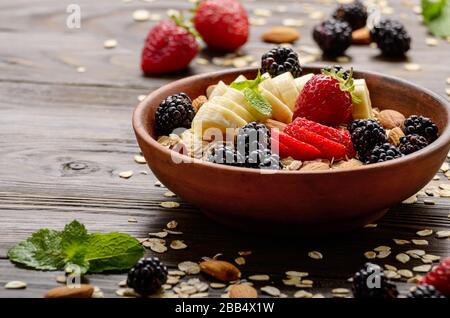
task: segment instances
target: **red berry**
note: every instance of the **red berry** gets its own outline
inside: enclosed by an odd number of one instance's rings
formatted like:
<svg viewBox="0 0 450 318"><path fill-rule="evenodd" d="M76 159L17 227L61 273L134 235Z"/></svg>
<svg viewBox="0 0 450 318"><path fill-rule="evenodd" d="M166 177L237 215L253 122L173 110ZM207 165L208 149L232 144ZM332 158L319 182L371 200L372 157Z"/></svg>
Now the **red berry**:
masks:
<svg viewBox="0 0 450 318"><path fill-rule="evenodd" d="M293 118L299 117L303 117L319 123L331 126L337 126L341 124L348 124L352 119L352 113L353 107L351 94L345 90L341 90L339 81L333 77L323 74L319 74L314 76L308 81L297 99Z"/></svg>
<svg viewBox="0 0 450 318"><path fill-rule="evenodd" d="M277 130L271 130L271 141L275 146L278 142L280 149L280 157L283 158L291 156L293 158L297 160L313 160L321 157L321 153L317 148L313 146L295 139L288 135L284 133Z"/></svg>
<svg viewBox="0 0 450 318"><path fill-rule="evenodd" d="M450 256L438 265L434 267L432 271L427 274L420 282L420 284L428 284L433 286L443 294L447 297L450 297Z"/></svg>
<svg viewBox="0 0 450 318"><path fill-rule="evenodd" d="M345 158L346 153L346 149L344 145L328 139L320 135L313 132L309 131L304 128L298 127L294 125L290 125L285 128L284 132L289 135L296 139L309 144L317 148L321 153L321 158L326 158L331 160L332 158L336 159L340 159Z"/></svg>
<svg viewBox="0 0 450 318"><path fill-rule="evenodd" d="M194 36L186 29L176 24L172 21L162 21L152 28L149 32L142 53L142 58L141 65L142 69L145 74L154 75L179 71L187 67L198 52L198 44Z"/></svg>
<svg viewBox="0 0 450 318"><path fill-rule="evenodd" d="M194 17L194 24L196 29L208 46L215 49L226 51L234 51L246 43L248 38L249 30L249 23L247 13L244 7L237 0L206 0L200 2Z"/></svg>
<svg viewBox="0 0 450 318"><path fill-rule="evenodd" d="M324 137L330 140L340 143L346 147L346 155L349 159L354 157L356 153L353 146L351 135L348 130L342 129L338 129L331 127L325 126L315 122L306 119L301 117L297 117L290 125L295 125L304 128L308 130Z"/></svg>

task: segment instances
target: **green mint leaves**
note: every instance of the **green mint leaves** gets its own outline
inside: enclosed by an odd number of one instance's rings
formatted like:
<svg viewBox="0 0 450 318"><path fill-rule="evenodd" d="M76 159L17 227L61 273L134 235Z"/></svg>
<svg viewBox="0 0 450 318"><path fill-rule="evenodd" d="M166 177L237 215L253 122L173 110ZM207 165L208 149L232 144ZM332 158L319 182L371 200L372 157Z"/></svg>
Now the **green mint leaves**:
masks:
<svg viewBox="0 0 450 318"><path fill-rule="evenodd" d="M344 74L345 70L342 69L338 70L334 69L336 68L331 68L331 70L322 69L321 72L323 74L331 77L335 79L339 82L340 89L343 91L346 91L350 93L352 100L353 103L358 104L362 101L360 98L354 94L354 89L353 68L350 68L348 77L346 80Z"/></svg>
<svg viewBox="0 0 450 318"><path fill-rule="evenodd" d="M131 268L139 258L143 257L144 249L136 239L127 234L113 232L105 234L97 233L88 234L87 229L76 220L66 225L63 231L58 231L46 229L42 229L32 234L27 240L20 243L15 246L8 251L8 258L13 262L32 268L40 270L60 270L66 268L79 268L81 274L88 272L101 272L109 270L123 270Z"/></svg>
<svg viewBox="0 0 450 318"><path fill-rule="evenodd" d="M260 93L258 88L260 83L264 81L267 78L262 77L259 70L257 77L253 80L248 80L237 82L233 82L229 87L242 91L247 101L255 110L259 118L264 118L270 116L272 113L272 108L270 104Z"/></svg>
<svg viewBox="0 0 450 318"><path fill-rule="evenodd" d="M421 0L422 9L422 13L424 20L425 24L427 25L429 30L433 35L441 37L446 37L450 36L450 0Z"/></svg>

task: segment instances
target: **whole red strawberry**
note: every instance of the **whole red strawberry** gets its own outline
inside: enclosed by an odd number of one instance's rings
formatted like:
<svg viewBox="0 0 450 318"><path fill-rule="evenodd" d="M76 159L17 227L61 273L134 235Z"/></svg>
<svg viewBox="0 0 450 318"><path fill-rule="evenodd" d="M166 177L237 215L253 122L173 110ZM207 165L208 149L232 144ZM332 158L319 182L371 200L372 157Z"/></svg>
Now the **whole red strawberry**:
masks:
<svg viewBox="0 0 450 318"><path fill-rule="evenodd" d="M434 286L440 292L447 297L450 297L450 256L438 265L434 267L432 271L427 274L421 281L420 284L426 284Z"/></svg>
<svg viewBox="0 0 450 318"><path fill-rule="evenodd" d="M308 81L297 99L294 112L294 118L299 117L304 117L310 120L329 126L337 126L343 124L348 124L352 119L353 104L352 99L357 99L351 95L353 88L352 70L346 80L343 72L334 70L330 71L322 70L323 74L319 74L314 76Z"/></svg>
<svg viewBox="0 0 450 318"><path fill-rule="evenodd" d="M143 73L150 75L155 75L179 71L187 67L198 52L198 44L194 36L185 28L172 21L162 21L152 28L149 32L142 53L142 58L141 65Z"/></svg>
<svg viewBox="0 0 450 318"><path fill-rule="evenodd" d="M205 0L200 2L194 17L194 24L196 29L203 39L206 44L211 48L226 51L234 51L246 43L248 38L249 30L249 23L247 13L244 7L237 0Z"/></svg>

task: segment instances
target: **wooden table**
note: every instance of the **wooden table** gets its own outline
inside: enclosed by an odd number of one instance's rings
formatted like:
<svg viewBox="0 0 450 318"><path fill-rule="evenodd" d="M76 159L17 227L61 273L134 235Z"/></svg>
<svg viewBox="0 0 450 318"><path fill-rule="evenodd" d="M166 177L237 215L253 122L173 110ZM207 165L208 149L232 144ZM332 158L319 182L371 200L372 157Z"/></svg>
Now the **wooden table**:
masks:
<svg viewBox="0 0 450 318"><path fill-rule="evenodd" d="M144 8L163 16L169 8L189 8L187 1L158 1L153 2L109 0L78 0L82 11L82 29L69 30L66 26L66 7L71 1L2 0L0 4L0 281L0 285L12 280L21 280L29 283L25 290L0 290L0 297L42 297L45 291L56 286L56 272L42 272L17 268L6 257L8 249L41 227L60 229L74 218L83 222L90 231L122 231L138 237L161 230L170 220L177 220L188 248L183 250L171 250L158 256L172 269L185 260L199 261L203 257L223 253L223 259L233 260L239 251L252 250L252 255L246 257L247 264L241 267L244 277L254 274L270 274L271 282L257 283L256 287L267 285L275 286L291 297L298 288L284 286L281 281L286 270L308 271L315 284L311 292L330 296L333 288L351 286L346 280L367 261L363 253L381 245L392 246L392 256L375 262L409 269L422 263L415 259L404 265L395 260L396 253L419 247L442 257L450 256L450 240L427 236L428 246L396 246L392 238L413 239L420 229L449 230L450 199L420 195L417 204L396 206L373 228L328 237L302 238L247 234L227 229L207 219L194 207L175 198L181 205L179 209L163 209L160 202L171 200L163 196L167 189L154 186L155 178L138 172L149 170L146 166L135 163L133 158L139 151L131 126L131 115L140 95L145 94L177 78L220 69L212 64L204 65L193 63L189 70L176 76L144 78L138 66L141 47L148 30L154 22L135 22L131 16L135 10ZM415 72L405 71L404 62L390 62L379 57L376 49L354 46L348 50L349 64L358 69L373 70L405 78L445 96L446 78L450 76L450 43L440 40L436 47L426 46L427 30L419 23L411 1L390 1L396 16L404 22L414 39L408 62L421 64L422 70ZM298 29L303 35L297 46L315 47L310 36L312 25L318 21L311 18L318 9L327 15L334 7L333 1L245 1L251 17L255 8L270 8L274 15L257 19L266 19L267 25L252 26L250 42L241 50L258 58L273 45L260 42L260 34L271 25L278 25L286 18L302 19L306 24ZM90 282L100 287L107 297L114 297L118 282L127 274L87 275ZM103 42L111 37L120 43L115 49L104 49ZM308 258L308 251L317 250L324 254L322 261ZM117 175L124 170L133 170L136 174L126 181ZM439 179L432 182L433 188L449 181L439 172ZM403 294L411 285L403 281L398 285ZM210 296L218 296L225 291L209 289ZM210 59L213 55L205 50L200 56ZM288 12L283 12L281 5L288 6ZM436 204L424 205L425 199ZM137 223L128 222L136 218Z"/></svg>

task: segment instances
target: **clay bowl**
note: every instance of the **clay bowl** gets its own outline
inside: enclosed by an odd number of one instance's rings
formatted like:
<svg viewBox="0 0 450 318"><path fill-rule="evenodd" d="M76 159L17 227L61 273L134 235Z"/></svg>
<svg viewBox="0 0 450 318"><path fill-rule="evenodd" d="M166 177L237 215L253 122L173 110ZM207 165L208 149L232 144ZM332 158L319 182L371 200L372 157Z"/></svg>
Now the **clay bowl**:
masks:
<svg viewBox="0 0 450 318"><path fill-rule="evenodd" d="M183 199L195 205L209 217L223 224L248 231L261 231L279 229L295 229L297 233L322 233L354 229L375 221L383 216L389 208L416 193L430 181L443 163L450 148L450 105L445 99L425 89L400 79L369 72L355 72L355 78L366 78L374 107L394 109L408 116L412 114L420 114L431 118L439 127L440 137L425 149L397 160L365 166L350 170L301 172L281 171L271 174L263 174L258 170L231 167L195 160L165 148L157 143L154 128L154 114L161 100L174 93L184 92L193 98L204 94L207 87L221 80L228 84L241 74L253 79L257 69L235 69L189 77L169 84L151 93L136 109L133 116L133 125L138 142L151 170L160 181ZM305 68L304 73L318 73L320 68Z"/></svg>

